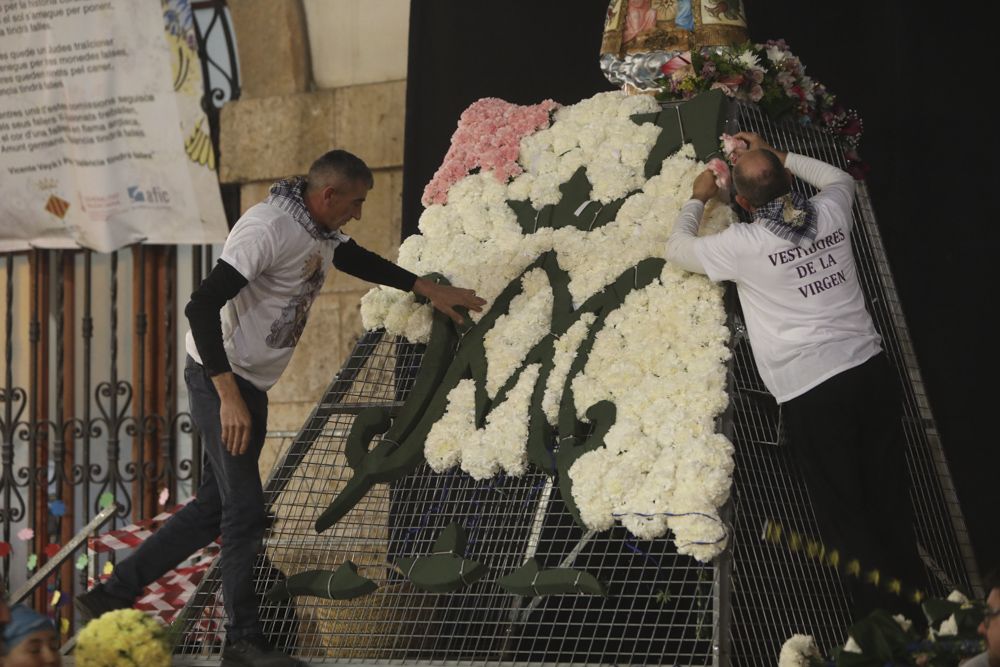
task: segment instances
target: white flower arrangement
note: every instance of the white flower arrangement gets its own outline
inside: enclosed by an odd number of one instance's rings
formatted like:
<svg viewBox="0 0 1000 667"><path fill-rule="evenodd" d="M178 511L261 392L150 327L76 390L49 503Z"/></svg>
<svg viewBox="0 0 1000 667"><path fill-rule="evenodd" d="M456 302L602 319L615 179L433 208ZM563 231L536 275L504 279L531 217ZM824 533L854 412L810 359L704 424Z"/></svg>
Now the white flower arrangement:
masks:
<svg viewBox="0 0 1000 667"><path fill-rule="evenodd" d="M499 317L494 326L483 338L487 362L486 389L489 397L493 398L514 370L519 367L527 354L550 330L554 297L547 275L542 269L533 269L522 278L522 292L511 301L508 313Z"/></svg>
<svg viewBox="0 0 1000 667"><path fill-rule="evenodd" d="M645 258L660 257L681 205L689 199L693 180L704 168L688 145L664 161L659 175L646 179L644 165L661 129L652 123L636 124L630 116L660 110L653 97L605 93L557 111L551 126L522 138L518 161L524 172L508 183L499 182L490 172L475 173L456 182L447 192L447 205L431 204L420 218L420 234L409 237L400 248L398 264L418 274L440 272L454 284L472 288L490 303L543 253L554 249L561 269L570 275L569 289L574 309ZM603 530L619 519L637 538L652 539L672 530L680 551L706 561L725 548L725 533L717 511L728 497L733 464L731 443L715 431L714 419L727 405L725 386L728 335L720 288L703 277L667 265L655 282L631 293L598 333L584 371L571 380L579 419L596 402L609 399L617 405L617 420L605 439L605 447L581 456L570 470L576 503L587 526ZM474 423L474 383L464 379L449 393L447 411L432 428L425 443L425 456L437 472L457 465L479 480L503 470L513 476L525 472L528 411L540 366L525 367L514 389L489 413L483 430ZM533 270L522 278L522 292L485 337L488 395L493 397L531 350L551 329L553 293L544 270ZM607 204L630 194L611 222L590 231L573 227L543 228L525 233L508 201L529 201L535 210L560 201L560 188L582 165L592 186L590 200ZM403 335L415 343L429 340L430 306L419 306L411 295L385 287L373 289L361 300L364 327ZM597 318L586 313L555 342L554 366L546 383L542 408L549 423L555 425L570 365ZM709 203L699 234L720 232L735 219L728 207Z"/></svg>
<svg viewBox="0 0 1000 667"><path fill-rule="evenodd" d="M628 295L623 306L611 314L596 339L584 371L572 380L579 419L583 419L586 408L605 399L617 405L617 419L605 438L605 447L583 455L570 469L576 503L587 526L609 528L617 517L637 538L650 539L672 529L679 551L704 561L713 556L725 542L725 532L716 510L729 496L733 448L725 437L715 432L714 418L727 406L725 361L730 355L720 288L701 276L667 265L658 282Z"/></svg>
<svg viewBox="0 0 1000 667"><path fill-rule="evenodd" d="M501 469L508 475L519 476L525 473L527 462L525 444L528 434L527 413L540 365L532 364L524 368L514 388L500 405L488 414L485 429L477 429L475 423L474 382L468 379L460 381L448 396L448 408L444 416L432 426L425 443L425 456L430 466L438 473L458 465L476 480L491 478Z"/></svg>
<svg viewBox="0 0 1000 667"><path fill-rule="evenodd" d="M809 635L795 634L784 643L780 653L778 667L809 667L810 663L810 658L820 658L819 650L813 637Z"/></svg>
<svg viewBox="0 0 1000 667"><path fill-rule="evenodd" d="M554 364L546 385L542 406L548 422L552 426L557 425L559 409L562 399L564 385L570 369L571 364L576 355L577 351L596 319L596 315L587 312L556 341L554 348Z"/></svg>
<svg viewBox="0 0 1000 667"><path fill-rule="evenodd" d="M953 614L940 624L940 625L937 631L937 635L942 637L947 636L956 636L958 633L958 626L956 616Z"/></svg>

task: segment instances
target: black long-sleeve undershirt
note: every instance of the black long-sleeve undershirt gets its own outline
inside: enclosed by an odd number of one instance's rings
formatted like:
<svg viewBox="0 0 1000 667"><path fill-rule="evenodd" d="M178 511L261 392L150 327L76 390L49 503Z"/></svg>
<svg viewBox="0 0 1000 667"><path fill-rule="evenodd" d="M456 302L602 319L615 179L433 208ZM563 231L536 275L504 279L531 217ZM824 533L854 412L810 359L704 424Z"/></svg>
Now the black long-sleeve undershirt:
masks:
<svg viewBox="0 0 1000 667"><path fill-rule="evenodd" d="M184 311L189 323L194 341L203 365L211 376L232 370L224 349L220 310L249 283L235 268L221 259L193 293ZM339 270L366 281L393 287L405 291L411 291L418 276L349 240L337 246L334 253L334 266Z"/></svg>

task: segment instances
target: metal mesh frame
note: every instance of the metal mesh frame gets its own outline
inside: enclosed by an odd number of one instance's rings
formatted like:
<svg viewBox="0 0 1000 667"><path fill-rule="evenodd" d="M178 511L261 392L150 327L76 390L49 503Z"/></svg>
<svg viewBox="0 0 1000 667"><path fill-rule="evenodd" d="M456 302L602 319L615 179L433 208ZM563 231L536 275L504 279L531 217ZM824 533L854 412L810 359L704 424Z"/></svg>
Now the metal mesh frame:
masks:
<svg viewBox="0 0 1000 667"><path fill-rule="evenodd" d="M794 632L813 634L822 648L829 649L843 641L849 620L848 601L835 572L806 557L760 541L762 526L766 519L778 520L787 528L815 538L819 536L808 493L787 448L783 447L779 408L760 380L744 330L737 323L733 338L734 373L731 397L735 410L736 469L734 482L733 605L732 639L736 664L775 664L780 645ZM858 272L867 303L887 353L898 372L904 398L904 426L916 535L931 582L930 595L943 595L955 588L979 592L979 578L958 502L929 407L910 338L866 186L859 181L854 208L852 238ZM799 126L772 123L756 106L733 105L732 127L759 133L775 147L805 155L845 168L843 152L829 135ZM796 178L793 188L809 196L816 191Z"/></svg>
<svg viewBox="0 0 1000 667"><path fill-rule="evenodd" d="M333 569L349 558L380 587L374 594L348 602L301 596L291 605L263 604L261 614L265 631L277 644L314 663L572 664L775 665L782 642L795 632L812 633L825 650L842 641L849 621L846 596L835 573L817 562L759 539L764 520L775 520L806 535L817 535L809 496L781 438L780 411L758 376L731 289L730 321L733 332L729 408L719 427L733 439L737 452L732 500L723 513L731 527L730 548L711 566L677 554L669 540L637 541L620 527L598 533L575 526L551 481L540 472L476 482L461 472L437 474L425 466L397 483L377 486L334 527L317 536L312 523L351 475L341 451L356 411L374 405L398 408L407 396L420 363L422 348L373 332L365 334L267 482L265 492L273 519L258 568L258 591L266 591L281 577L312 569ZM856 201L853 240L864 289L888 354L899 370L906 400L905 421L918 537L932 578L933 595L957 586L974 590L979 583L956 497L933 423L866 189L861 184ZM466 556L486 563L491 570L480 581L456 594L418 593L391 564L400 556L427 554L440 529L454 520L464 524L470 536ZM533 555L544 568L562 566L581 568L607 583L608 598L572 595L525 598L505 593L495 582ZM177 664L218 660L222 617L217 569L207 575L186 611L185 632L174 659ZM843 165L834 141L819 132L771 123L754 107L733 105L729 128L758 131L775 146Z"/></svg>

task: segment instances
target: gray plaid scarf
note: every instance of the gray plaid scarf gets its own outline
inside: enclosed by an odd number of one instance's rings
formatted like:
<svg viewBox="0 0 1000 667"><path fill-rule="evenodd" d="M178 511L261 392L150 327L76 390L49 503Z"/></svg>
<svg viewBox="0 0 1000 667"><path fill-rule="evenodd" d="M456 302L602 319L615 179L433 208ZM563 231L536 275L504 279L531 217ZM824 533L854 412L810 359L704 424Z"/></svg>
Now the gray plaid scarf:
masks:
<svg viewBox="0 0 1000 667"><path fill-rule="evenodd" d="M337 240L342 242L347 238L338 231L329 231L317 224L310 214L304 202L304 193L307 181L301 176L275 182L270 188L266 203L276 206L287 213L295 220L313 237L320 240Z"/></svg>
<svg viewBox="0 0 1000 667"><path fill-rule="evenodd" d="M754 210L755 219L760 220L764 227L778 236L800 246L803 236L811 241L815 240L817 234L816 215L815 207L805 196L799 193L794 192L783 195Z"/></svg>

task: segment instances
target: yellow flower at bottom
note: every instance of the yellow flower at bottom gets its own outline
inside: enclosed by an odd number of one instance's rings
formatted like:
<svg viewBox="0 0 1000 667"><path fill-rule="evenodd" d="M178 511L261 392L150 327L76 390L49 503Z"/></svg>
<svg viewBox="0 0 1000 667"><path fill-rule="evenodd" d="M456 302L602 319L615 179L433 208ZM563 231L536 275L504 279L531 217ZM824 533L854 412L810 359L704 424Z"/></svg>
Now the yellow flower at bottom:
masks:
<svg viewBox="0 0 1000 667"><path fill-rule="evenodd" d="M79 634L74 652L75 664L81 667L107 667L119 664L126 665L140 664L144 667L170 667L170 650L166 643L164 629L158 622L135 609L124 609L106 613L88 624Z"/></svg>

